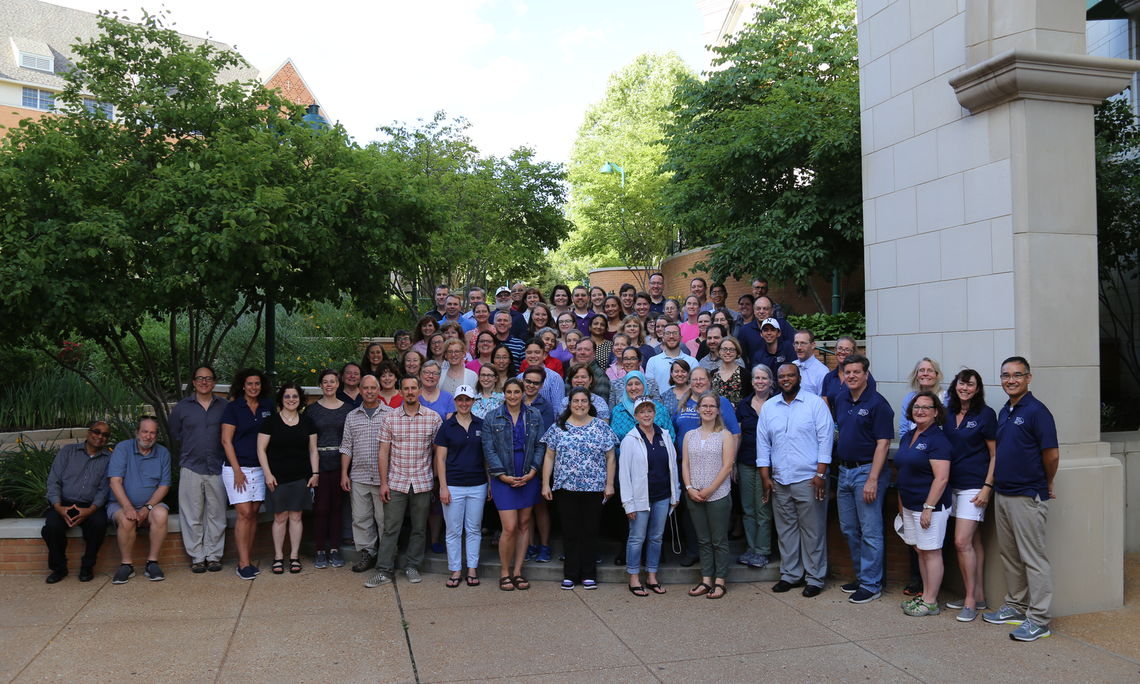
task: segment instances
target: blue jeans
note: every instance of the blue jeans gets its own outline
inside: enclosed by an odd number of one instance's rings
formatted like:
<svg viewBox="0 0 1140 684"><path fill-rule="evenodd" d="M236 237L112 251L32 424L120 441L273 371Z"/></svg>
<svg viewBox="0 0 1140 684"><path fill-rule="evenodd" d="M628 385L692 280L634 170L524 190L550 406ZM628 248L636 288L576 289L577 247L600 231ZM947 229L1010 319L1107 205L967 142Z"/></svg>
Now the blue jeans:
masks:
<svg viewBox="0 0 1140 684"><path fill-rule="evenodd" d="M487 484L473 486L448 486L452 502L442 506L446 529L445 537L448 559L448 567L451 572L457 572L463 570L463 541L466 536L466 567L470 569L478 568L481 539L481 526L487 493Z"/></svg>
<svg viewBox="0 0 1140 684"><path fill-rule="evenodd" d="M884 569L885 547L883 515L883 506L889 483L889 470L885 463L880 473L876 498L872 504L865 503L863 499L863 489L872 467L870 463L855 468L839 467L837 505L840 527L848 543L856 579L861 587L873 593L881 591Z"/></svg>
<svg viewBox="0 0 1140 684"><path fill-rule="evenodd" d="M647 572L656 573L658 569L662 545L662 539L670 508L670 500L667 498L651 503L649 511L637 511L633 520L629 520L629 532L626 551L627 573L634 576L639 573L643 546L645 546L645 559Z"/></svg>

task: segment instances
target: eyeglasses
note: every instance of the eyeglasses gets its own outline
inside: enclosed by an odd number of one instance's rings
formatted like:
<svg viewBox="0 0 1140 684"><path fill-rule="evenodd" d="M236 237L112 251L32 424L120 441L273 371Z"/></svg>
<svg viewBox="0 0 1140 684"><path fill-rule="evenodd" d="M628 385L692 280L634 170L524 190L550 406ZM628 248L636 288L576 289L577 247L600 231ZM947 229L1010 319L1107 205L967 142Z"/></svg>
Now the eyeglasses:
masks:
<svg viewBox="0 0 1140 684"><path fill-rule="evenodd" d="M913 405L912 408L912 412L924 411L934 411L935 409L934 405L925 406Z"/></svg>
<svg viewBox="0 0 1140 684"><path fill-rule="evenodd" d="M1017 372L1013 373L1003 373L999 376L1000 380L1004 381L1013 379L1020 380L1026 377L1031 374L1024 372Z"/></svg>
<svg viewBox="0 0 1140 684"><path fill-rule="evenodd" d="M532 379L524 379L523 381L525 385L532 386L538 386L543 383L540 381L536 381Z"/></svg>
<svg viewBox="0 0 1140 684"><path fill-rule="evenodd" d="M216 379L212 376L196 376L192 379L196 382L205 381L213 381Z"/></svg>
<svg viewBox="0 0 1140 684"><path fill-rule="evenodd" d="M112 433L109 431L102 431L92 428L88 430L91 434L105 438L109 437Z"/></svg>

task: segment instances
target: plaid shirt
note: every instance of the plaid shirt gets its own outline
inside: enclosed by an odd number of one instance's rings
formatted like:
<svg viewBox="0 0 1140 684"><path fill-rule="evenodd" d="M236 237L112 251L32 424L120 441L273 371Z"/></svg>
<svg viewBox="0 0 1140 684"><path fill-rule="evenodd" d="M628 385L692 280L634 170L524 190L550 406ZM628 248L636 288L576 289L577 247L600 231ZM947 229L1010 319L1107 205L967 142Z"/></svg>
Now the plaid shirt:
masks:
<svg viewBox="0 0 1140 684"><path fill-rule="evenodd" d="M371 419L362 406L353 410L346 416L340 452L350 457L351 461L349 476L353 482L375 486L380 486L378 458L379 443L376 437L386 417L394 411L381 402Z"/></svg>
<svg viewBox="0 0 1140 684"><path fill-rule="evenodd" d="M416 414L409 415L404 406L389 413L378 434L378 443L390 444L389 463L387 478L388 487L393 491L422 493L431 491L433 483L432 462L433 440L443 421L437 412L420 405Z"/></svg>

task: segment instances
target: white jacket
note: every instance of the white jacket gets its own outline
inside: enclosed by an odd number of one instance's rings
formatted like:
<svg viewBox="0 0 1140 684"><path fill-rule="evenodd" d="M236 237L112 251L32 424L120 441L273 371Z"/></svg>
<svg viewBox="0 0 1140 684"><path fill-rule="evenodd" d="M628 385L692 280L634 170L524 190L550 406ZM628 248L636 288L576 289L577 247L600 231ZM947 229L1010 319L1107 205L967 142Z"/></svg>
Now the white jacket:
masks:
<svg viewBox="0 0 1140 684"><path fill-rule="evenodd" d="M648 497L647 458L647 449L638 427L634 427L623 439L620 446L618 465L619 488L623 507L626 513L651 510ZM666 432L662 441L667 451L671 486L671 504L676 504L681 500L678 480L676 450Z"/></svg>

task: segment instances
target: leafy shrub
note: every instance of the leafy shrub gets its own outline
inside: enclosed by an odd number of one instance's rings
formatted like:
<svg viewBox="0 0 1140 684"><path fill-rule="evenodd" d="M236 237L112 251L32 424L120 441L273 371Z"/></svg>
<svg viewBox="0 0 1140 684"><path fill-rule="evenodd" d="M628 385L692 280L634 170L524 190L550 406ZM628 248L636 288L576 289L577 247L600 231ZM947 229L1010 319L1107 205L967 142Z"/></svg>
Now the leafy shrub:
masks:
<svg viewBox="0 0 1140 684"><path fill-rule="evenodd" d="M811 330L817 340L833 340L844 335L851 336L858 340L866 339L865 313L852 311L833 314L814 313L814 314L788 316L788 321L797 329L804 329Z"/></svg>
<svg viewBox="0 0 1140 684"><path fill-rule="evenodd" d="M42 444L38 445L24 440L19 442L16 449L0 453L0 496L7 498L15 503L17 515L21 517L39 517L47 506L45 498L49 471L57 450Z"/></svg>
<svg viewBox="0 0 1140 684"><path fill-rule="evenodd" d="M138 398L113 378L95 376L100 388L110 399L112 406L108 407L94 390L76 374L57 367L48 367L40 369L22 382L0 384L0 430L8 431L81 426L94 419L122 414L131 415L138 413Z"/></svg>

